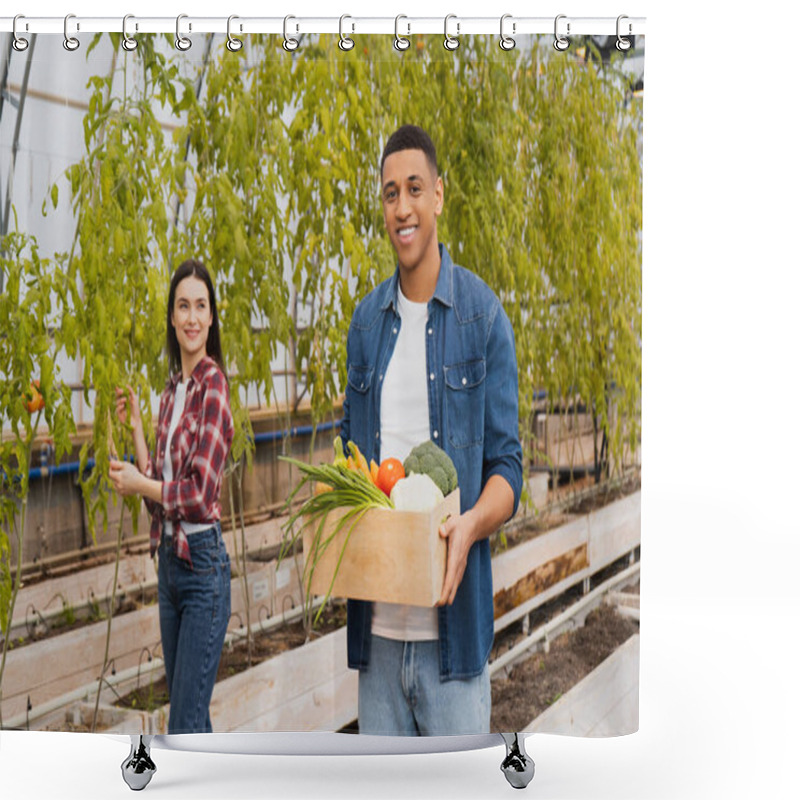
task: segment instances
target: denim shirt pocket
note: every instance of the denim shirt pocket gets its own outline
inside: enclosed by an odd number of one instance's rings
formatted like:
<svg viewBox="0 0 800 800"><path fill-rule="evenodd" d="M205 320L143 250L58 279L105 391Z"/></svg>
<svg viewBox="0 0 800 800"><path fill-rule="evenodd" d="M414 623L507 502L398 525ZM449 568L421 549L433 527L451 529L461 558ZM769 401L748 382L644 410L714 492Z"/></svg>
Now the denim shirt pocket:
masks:
<svg viewBox="0 0 800 800"><path fill-rule="evenodd" d="M350 424L350 438L363 445L367 434L367 428L369 420L369 404L374 371L374 367L368 366L350 365L348 369L347 384Z"/></svg>
<svg viewBox="0 0 800 800"><path fill-rule="evenodd" d="M445 397L444 401L449 443L453 446L459 448L475 446L483 444L484 428L486 363L484 358L444 366Z"/></svg>

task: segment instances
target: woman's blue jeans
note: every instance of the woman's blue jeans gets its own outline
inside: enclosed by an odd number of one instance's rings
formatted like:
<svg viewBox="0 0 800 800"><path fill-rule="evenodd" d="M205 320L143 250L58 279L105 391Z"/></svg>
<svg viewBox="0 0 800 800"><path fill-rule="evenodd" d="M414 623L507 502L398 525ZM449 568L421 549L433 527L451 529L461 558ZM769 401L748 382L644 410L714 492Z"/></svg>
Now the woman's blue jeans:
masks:
<svg viewBox="0 0 800 800"><path fill-rule="evenodd" d="M188 536L192 565L174 555L171 541L162 541L159 547L158 590L161 637L170 702L169 733L212 732L209 707L230 614L230 589L231 579L230 562L222 537L219 522L208 529Z"/></svg>

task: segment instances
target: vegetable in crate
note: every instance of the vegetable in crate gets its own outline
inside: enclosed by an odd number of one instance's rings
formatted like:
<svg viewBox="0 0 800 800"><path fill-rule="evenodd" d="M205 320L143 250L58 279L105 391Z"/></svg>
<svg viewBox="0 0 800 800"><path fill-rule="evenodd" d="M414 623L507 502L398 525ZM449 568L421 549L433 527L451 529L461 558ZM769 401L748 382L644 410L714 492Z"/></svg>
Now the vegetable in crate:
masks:
<svg viewBox="0 0 800 800"><path fill-rule="evenodd" d="M396 510L405 511L428 512L444 500L444 495L429 475L414 473L396 482L390 496Z"/></svg>
<svg viewBox="0 0 800 800"><path fill-rule="evenodd" d="M411 450L403 465L407 476L413 473L428 475L439 488L445 497L458 487L458 479L455 466L448 454L429 439Z"/></svg>
<svg viewBox="0 0 800 800"><path fill-rule="evenodd" d="M402 462L395 458L387 458L382 461L378 470L375 482L378 487L389 497L394 487L399 480L405 478L405 472Z"/></svg>
<svg viewBox="0 0 800 800"><path fill-rule="evenodd" d="M334 444L335 458L333 464L311 464L281 455L280 459L298 468L302 475L301 480L288 497L286 503L289 509L297 495L308 484L324 484L331 488L326 491L312 493L290 516L284 527L285 534L279 558L279 562L287 555L298 540L302 540L303 531L307 528L314 530L311 551L313 558L308 553L304 569L304 583L306 588L310 587L315 565L339 531L346 529L347 533L343 547L338 556L336 570L331 584L313 622L317 622L330 597L330 591L341 563L352 528L370 508L394 508L393 503L372 481L369 468L362 454L353 442L348 442L350 457L345 457L340 436L335 438ZM347 509L329 534L323 534L323 528L330 512L340 508ZM308 611L312 603L311 593L306 591L306 601ZM295 531L296 522L300 529Z"/></svg>

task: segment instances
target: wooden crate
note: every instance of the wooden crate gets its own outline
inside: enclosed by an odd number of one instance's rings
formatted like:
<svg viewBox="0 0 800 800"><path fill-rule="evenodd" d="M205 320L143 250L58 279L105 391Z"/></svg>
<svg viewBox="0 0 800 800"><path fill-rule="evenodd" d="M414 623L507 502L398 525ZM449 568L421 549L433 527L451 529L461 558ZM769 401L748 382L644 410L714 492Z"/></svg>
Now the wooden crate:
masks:
<svg viewBox="0 0 800 800"><path fill-rule="evenodd" d="M324 596L330 587L344 542L349 534L344 556L331 592L331 596L432 607L438 602L443 584L447 551L446 542L439 536L439 527L446 518L460 513L460 493L457 488L430 512L397 511L390 509L370 509L353 527L345 524L316 563L311 580L311 593ZM316 525L304 530L304 552L307 565L315 559L312 550ZM329 515L320 541L324 540L346 510L338 510Z"/></svg>

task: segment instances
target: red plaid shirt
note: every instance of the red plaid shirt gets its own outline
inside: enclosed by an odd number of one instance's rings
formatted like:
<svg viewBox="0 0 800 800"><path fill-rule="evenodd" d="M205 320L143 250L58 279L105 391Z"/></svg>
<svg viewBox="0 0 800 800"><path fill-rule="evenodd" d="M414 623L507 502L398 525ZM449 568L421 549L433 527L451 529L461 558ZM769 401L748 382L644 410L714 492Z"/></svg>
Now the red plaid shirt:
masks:
<svg viewBox="0 0 800 800"><path fill-rule="evenodd" d="M167 435L172 417L176 388L181 376L178 372L170 379L161 397L157 430L155 463L151 455L145 473L148 477L162 481L162 499L160 504L145 497L145 503L151 515L150 552L152 556L157 549L165 518L173 521L173 548L177 556L191 563L188 540L180 520L196 523L213 523L221 518L220 497L224 466L233 438L233 424L226 378L214 360L207 356L197 364L188 380L184 410L173 435L170 454L174 480L163 481L163 468Z"/></svg>

